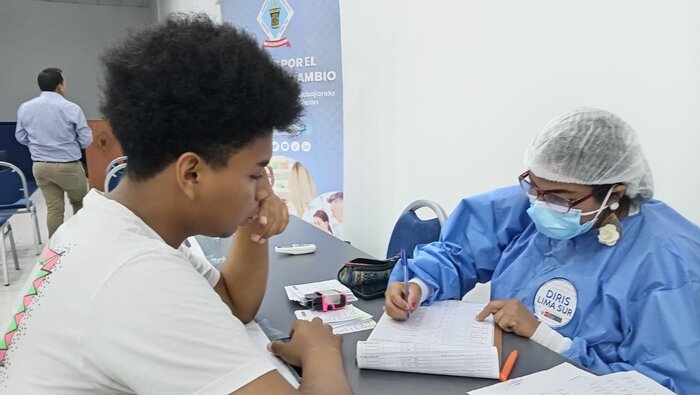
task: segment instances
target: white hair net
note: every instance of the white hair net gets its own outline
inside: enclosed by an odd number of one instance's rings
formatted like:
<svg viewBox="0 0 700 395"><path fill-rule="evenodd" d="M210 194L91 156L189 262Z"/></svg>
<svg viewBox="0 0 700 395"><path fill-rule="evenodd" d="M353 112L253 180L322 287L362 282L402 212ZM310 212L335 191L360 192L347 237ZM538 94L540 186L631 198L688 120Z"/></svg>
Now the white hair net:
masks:
<svg viewBox="0 0 700 395"><path fill-rule="evenodd" d="M650 169L636 135L632 128L620 118L610 112L594 108L576 108L553 118L531 142L525 153L525 165L537 176L551 181L587 185L599 185L621 183L627 186L626 194L637 203L641 203L653 197L653 181Z"/></svg>

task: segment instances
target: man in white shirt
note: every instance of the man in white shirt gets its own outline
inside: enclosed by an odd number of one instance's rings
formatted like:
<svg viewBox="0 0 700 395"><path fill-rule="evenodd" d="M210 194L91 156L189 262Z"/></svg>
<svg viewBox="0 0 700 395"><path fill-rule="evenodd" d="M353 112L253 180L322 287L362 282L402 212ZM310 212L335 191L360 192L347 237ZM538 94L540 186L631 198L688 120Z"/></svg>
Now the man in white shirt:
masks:
<svg viewBox="0 0 700 395"><path fill-rule="evenodd" d="M339 337L319 321L293 323L290 343L273 342L270 349L287 361L303 368L304 374L299 391L292 388L248 338L243 324L253 319L262 301L268 276L267 238L283 231L289 218L285 206L272 191L263 169L271 158L272 128L282 129L297 118L301 110L298 83L271 60L248 35L230 26L213 24L205 15L177 18L135 34L106 53L103 111L129 158L127 173L115 190L105 196L93 190L85 198L83 208L54 234L0 342L0 394L234 394L351 393L343 371ZM220 272L180 245L190 235L228 236L236 231L231 251Z"/></svg>

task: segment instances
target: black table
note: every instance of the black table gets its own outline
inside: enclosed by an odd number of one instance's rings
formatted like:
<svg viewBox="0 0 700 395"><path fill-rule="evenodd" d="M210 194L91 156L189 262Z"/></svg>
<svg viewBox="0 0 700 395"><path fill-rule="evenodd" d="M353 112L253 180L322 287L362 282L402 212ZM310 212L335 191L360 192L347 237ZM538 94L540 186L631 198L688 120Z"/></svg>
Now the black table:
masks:
<svg viewBox="0 0 700 395"><path fill-rule="evenodd" d="M299 304L288 300L283 286L332 279L336 278L337 272L344 262L357 257L371 257L367 254L295 217L291 217L289 225L283 234L273 237L270 241L270 273L265 296L261 307L256 317L257 321L266 320L275 329L286 332L295 318L293 312L302 308ZM362 331L343 335L343 347L345 371L355 395L396 393L402 395L411 394L463 394L467 391L494 384L496 380L358 369L355 360L357 341L365 340L372 331ZM507 357L511 350L517 349L519 354L518 360L511 374L511 378L525 375L553 367L565 361L563 357L527 339L504 332L503 341L503 358ZM293 256L274 252L274 246L294 244L295 243L314 243L318 250L313 254ZM383 313L384 300L382 298L369 301L360 300L352 304L372 315L377 322ZM219 252L226 255L231 240L222 239ZM206 256L212 254L204 246Z"/></svg>

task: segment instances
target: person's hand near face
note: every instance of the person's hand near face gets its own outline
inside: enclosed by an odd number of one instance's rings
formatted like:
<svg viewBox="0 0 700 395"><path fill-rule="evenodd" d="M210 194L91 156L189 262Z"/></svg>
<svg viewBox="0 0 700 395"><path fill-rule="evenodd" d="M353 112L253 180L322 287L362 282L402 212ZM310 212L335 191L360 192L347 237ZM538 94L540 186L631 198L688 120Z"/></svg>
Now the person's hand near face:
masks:
<svg viewBox="0 0 700 395"><path fill-rule="evenodd" d="M258 215L253 219L252 223L246 225L251 231L251 240L261 244L271 237L281 233L286 229L289 221L289 213L286 203L275 194L269 181L268 177L262 177L259 182L266 183L264 187L267 191L267 195L264 199L260 200Z"/></svg>

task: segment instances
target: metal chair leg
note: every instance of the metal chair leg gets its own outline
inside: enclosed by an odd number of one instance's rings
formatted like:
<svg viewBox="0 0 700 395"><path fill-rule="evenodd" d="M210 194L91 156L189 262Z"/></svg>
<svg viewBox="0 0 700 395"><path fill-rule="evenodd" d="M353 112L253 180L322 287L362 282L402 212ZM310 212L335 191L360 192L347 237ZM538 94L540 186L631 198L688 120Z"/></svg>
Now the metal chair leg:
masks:
<svg viewBox="0 0 700 395"><path fill-rule="evenodd" d="M10 282L9 283L9 278L7 266L7 263L5 247L5 242L4 231L0 230L1 235L2 239L2 243L0 243L0 252L2 256L2 268L4 280L4 284L5 286L9 286Z"/></svg>
<svg viewBox="0 0 700 395"><path fill-rule="evenodd" d="M35 206L31 206L33 207L34 216L34 220L36 232L37 236L38 244L42 244L42 240L39 226L38 217Z"/></svg>
<svg viewBox="0 0 700 395"><path fill-rule="evenodd" d="M31 215L34 221L35 229L34 237L34 241L36 246L36 255L40 255L40 250L41 238L38 221L38 217L36 213L36 209L34 205L32 205L31 208Z"/></svg>
<svg viewBox="0 0 700 395"><path fill-rule="evenodd" d="M15 265L15 270L20 270L16 247L15 243L11 226L12 225L8 222L7 224L10 243L10 245Z"/></svg>

